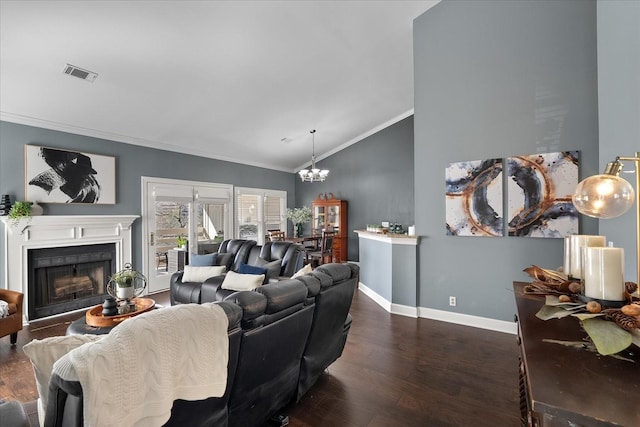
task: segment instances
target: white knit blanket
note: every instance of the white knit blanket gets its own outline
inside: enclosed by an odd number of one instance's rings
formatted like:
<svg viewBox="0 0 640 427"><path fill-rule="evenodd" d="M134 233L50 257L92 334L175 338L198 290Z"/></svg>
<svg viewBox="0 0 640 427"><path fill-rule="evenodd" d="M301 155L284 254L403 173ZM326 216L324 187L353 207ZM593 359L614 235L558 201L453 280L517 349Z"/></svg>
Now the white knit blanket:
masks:
<svg viewBox="0 0 640 427"><path fill-rule="evenodd" d="M69 353L69 359L82 385L84 400L84 426L161 426L169 419L173 401L177 399L196 400L222 396L226 389L228 356L228 319L223 309L216 304L186 304L151 311L127 320L112 330L104 339L78 347Z"/></svg>

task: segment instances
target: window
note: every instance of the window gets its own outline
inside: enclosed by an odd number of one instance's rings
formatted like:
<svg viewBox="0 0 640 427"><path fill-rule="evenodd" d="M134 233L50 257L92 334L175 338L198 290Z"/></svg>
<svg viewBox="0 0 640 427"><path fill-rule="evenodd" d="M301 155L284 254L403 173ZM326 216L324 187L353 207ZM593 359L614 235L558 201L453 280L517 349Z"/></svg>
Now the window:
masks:
<svg viewBox="0 0 640 427"><path fill-rule="evenodd" d="M236 237L243 239L255 240L260 244L264 244L265 240L265 236L268 230L286 230L286 201L287 195L286 191L257 189L253 188L236 188Z"/></svg>

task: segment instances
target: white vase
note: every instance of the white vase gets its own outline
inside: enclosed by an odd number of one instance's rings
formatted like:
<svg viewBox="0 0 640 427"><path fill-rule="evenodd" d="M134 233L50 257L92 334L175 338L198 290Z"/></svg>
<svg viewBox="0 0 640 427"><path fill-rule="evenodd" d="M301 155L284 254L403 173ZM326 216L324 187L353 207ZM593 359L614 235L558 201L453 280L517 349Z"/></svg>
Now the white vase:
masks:
<svg viewBox="0 0 640 427"><path fill-rule="evenodd" d="M33 201L35 202L32 202L30 214L32 216L39 216L43 214L43 207L40 205L39 205L37 201Z"/></svg>

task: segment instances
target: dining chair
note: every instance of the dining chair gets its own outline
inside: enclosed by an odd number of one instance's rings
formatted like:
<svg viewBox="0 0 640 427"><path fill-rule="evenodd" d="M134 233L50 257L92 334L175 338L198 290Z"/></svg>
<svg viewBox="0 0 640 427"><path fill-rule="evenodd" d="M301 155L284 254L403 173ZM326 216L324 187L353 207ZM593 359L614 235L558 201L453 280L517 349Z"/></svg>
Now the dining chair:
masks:
<svg viewBox="0 0 640 427"><path fill-rule="evenodd" d="M320 248L320 242L323 230L319 228L313 228L311 232L311 236L310 236L304 240L303 245L306 251L309 252L318 251Z"/></svg>
<svg viewBox="0 0 640 427"><path fill-rule="evenodd" d="M315 251L308 251L308 258L314 266L324 264L328 256L329 260L328 262L333 262L333 241L335 236L335 232L329 231L323 231L322 236L320 242L319 250Z"/></svg>
<svg viewBox="0 0 640 427"><path fill-rule="evenodd" d="M285 232L280 230L268 230L268 237L270 241L284 241L285 237Z"/></svg>

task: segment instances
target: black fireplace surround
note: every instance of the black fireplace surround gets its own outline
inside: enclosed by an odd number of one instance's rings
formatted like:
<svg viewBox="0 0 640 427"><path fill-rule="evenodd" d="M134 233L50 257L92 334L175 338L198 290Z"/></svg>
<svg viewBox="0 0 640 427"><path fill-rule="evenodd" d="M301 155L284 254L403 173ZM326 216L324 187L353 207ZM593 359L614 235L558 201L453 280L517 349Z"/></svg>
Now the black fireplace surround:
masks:
<svg viewBox="0 0 640 427"><path fill-rule="evenodd" d="M116 261L116 245L112 243L87 245L34 249L28 250L28 315L30 320L34 320L100 304L104 301L106 294L106 286L110 276L115 273Z"/></svg>

